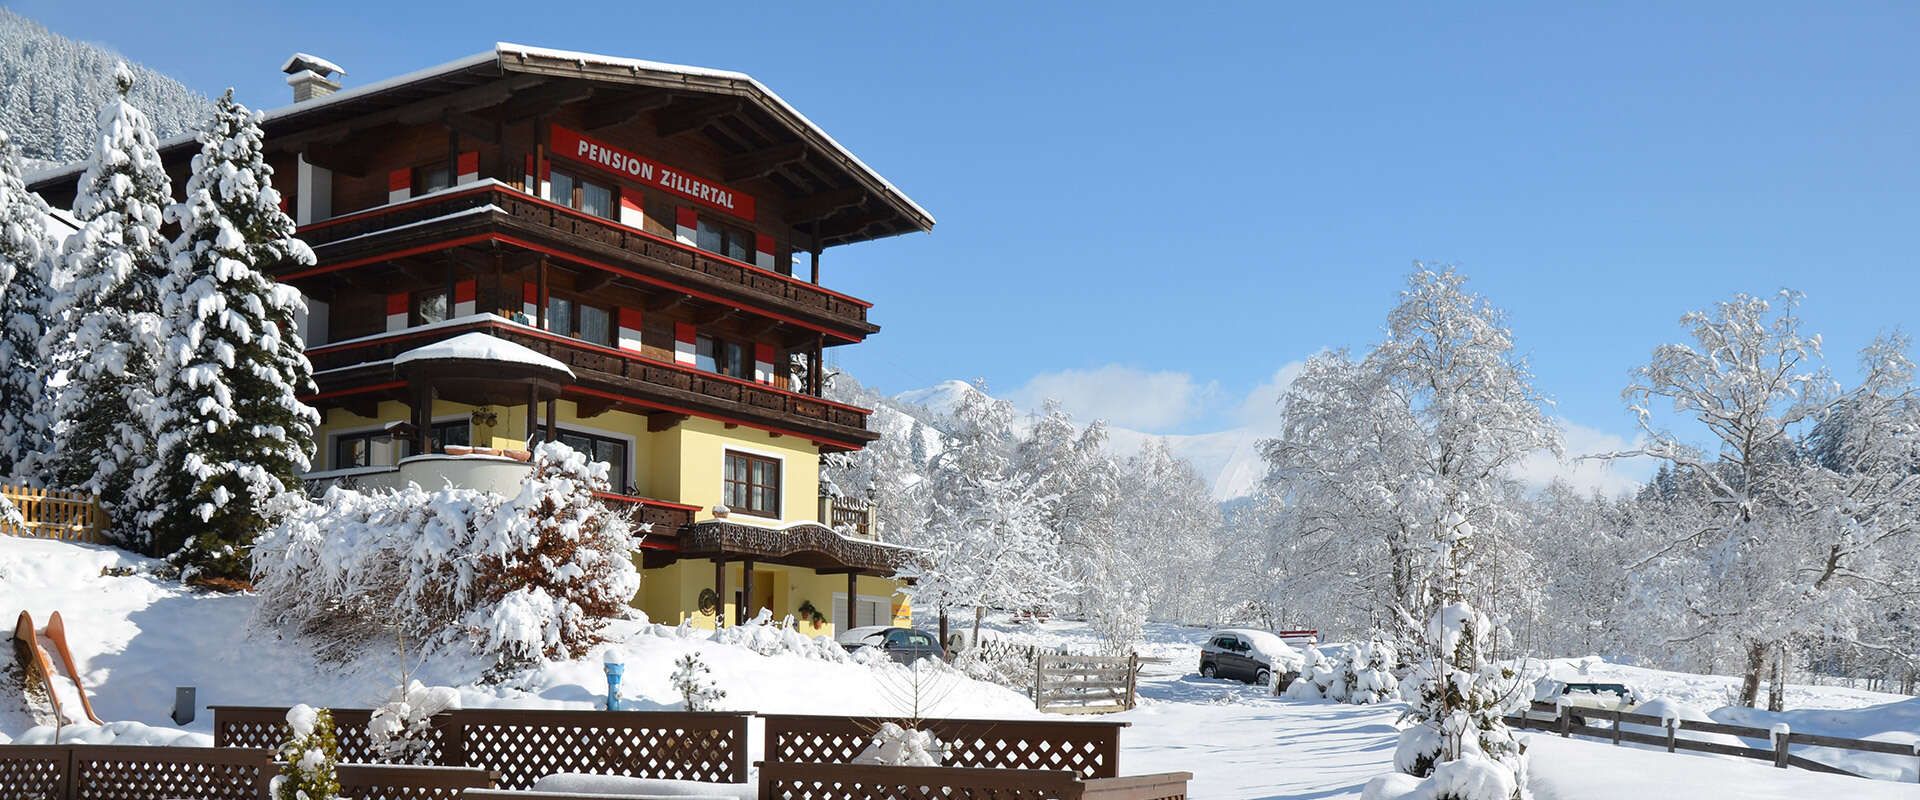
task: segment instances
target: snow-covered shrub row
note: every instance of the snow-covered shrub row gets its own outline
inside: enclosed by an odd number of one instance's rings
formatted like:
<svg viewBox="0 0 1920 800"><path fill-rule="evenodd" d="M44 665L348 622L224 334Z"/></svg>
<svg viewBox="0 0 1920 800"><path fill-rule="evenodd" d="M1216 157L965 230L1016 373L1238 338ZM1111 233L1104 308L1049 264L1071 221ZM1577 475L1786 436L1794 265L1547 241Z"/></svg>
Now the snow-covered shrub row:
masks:
<svg viewBox="0 0 1920 800"><path fill-rule="evenodd" d="M153 726L135 721L120 721L99 725L82 723L68 724L59 727L56 734L55 726L36 726L25 731L11 744L28 745L77 744L205 747L213 747L213 738L208 734L172 728Z"/></svg>
<svg viewBox="0 0 1920 800"><path fill-rule="evenodd" d="M427 491L411 485L403 489L364 492L332 488L319 501L300 507L258 541L254 555L254 580L260 598L255 623L312 636L323 657L348 660L376 641L399 635L426 648L465 643L506 666L542 658L578 657L595 641L604 619L625 616L640 579L631 559L630 523L592 496L607 487L607 464L593 462L555 441L537 447L531 471L515 496L452 488Z"/></svg>
<svg viewBox="0 0 1920 800"><path fill-rule="evenodd" d="M1304 663L1297 678L1281 692L1286 696L1297 699L1324 699L1363 705L1392 701L1398 697L1399 683L1393 672L1397 651L1391 643L1376 635L1363 643L1329 648L1331 657L1320 648L1307 648Z"/></svg>
<svg viewBox="0 0 1920 800"><path fill-rule="evenodd" d="M869 648L851 654L830 636L813 637L800 632L792 615L773 623L770 611L763 609L758 616L744 624L726 627L717 632L693 627L690 620L678 626L656 624L644 627L641 632L645 635L684 640L706 640L721 644L743 647L762 655L771 656L784 654L837 663L871 663L876 660L885 660L885 654Z"/></svg>

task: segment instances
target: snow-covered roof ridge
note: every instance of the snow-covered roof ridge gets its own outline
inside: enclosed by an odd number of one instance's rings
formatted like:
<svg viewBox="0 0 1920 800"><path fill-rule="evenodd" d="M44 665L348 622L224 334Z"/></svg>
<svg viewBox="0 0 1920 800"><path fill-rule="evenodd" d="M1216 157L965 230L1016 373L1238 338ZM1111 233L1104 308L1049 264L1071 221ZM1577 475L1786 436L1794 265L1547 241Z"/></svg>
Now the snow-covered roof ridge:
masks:
<svg viewBox="0 0 1920 800"><path fill-rule="evenodd" d="M337 64L326 59L303 52L295 52L287 60L280 69L284 72L292 73L303 70L309 70L324 75L328 73L336 73L340 75L348 74L346 70Z"/></svg>
<svg viewBox="0 0 1920 800"><path fill-rule="evenodd" d="M403 352L392 360L395 365L424 361L452 360L492 361L532 365L573 376L572 371L563 363L524 346L481 332L472 332Z"/></svg>
<svg viewBox="0 0 1920 800"><path fill-rule="evenodd" d="M816 134L826 143L902 202L933 224L934 218L930 213L778 94L749 74L741 72L557 49L535 47L508 42L498 42L495 49L503 58L510 53L607 65L717 79L741 81L747 83Z"/></svg>

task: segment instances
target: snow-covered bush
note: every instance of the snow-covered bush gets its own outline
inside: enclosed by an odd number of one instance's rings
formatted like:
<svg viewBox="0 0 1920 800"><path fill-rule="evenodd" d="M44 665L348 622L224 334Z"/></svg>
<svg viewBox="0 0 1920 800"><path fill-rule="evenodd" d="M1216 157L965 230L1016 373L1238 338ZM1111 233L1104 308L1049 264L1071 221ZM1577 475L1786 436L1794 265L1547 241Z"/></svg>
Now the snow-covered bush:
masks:
<svg viewBox="0 0 1920 800"><path fill-rule="evenodd" d="M793 617L789 616L779 623L772 623L770 611L763 609L756 617L745 624L723 628L714 634L712 640L717 643L744 647L763 655L793 654L806 658L841 663L849 661L850 657L846 650L831 637L811 637L797 630Z"/></svg>
<svg viewBox="0 0 1920 800"><path fill-rule="evenodd" d="M288 735L275 756L280 772L271 780L270 793L274 800L337 800L340 790L335 767L340 755L331 711L300 704L287 711Z"/></svg>
<svg viewBox="0 0 1920 800"><path fill-rule="evenodd" d="M931 732L904 727L892 722L884 722L873 734L868 746L852 759L853 763L886 766L936 767L942 765L946 747Z"/></svg>
<svg viewBox="0 0 1920 800"><path fill-rule="evenodd" d="M1399 682L1392 670L1397 657L1397 650L1376 632L1368 641L1349 650L1350 657L1346 672L1353 677L1349 689L1348 702L1356 704L1370 704L1386 702L1398 698Z"/></svg>
<svg viewBox="0 0 1920 800"><path fill-rule="evenodd" d="M435 715L462 707L457 690L447 687L427 687L415 679L404 686L396 686L390 694L388 701L374 710L369 721L367 732L375 753L384 761L405 764L431 764L431 737L432 720Z"/></svg>
<svg viewBox="0 0 1920 800"><path fill-rule="evenodd" d="M1286 696L1298 699L1324 699L1348 703L1351 688L1349 666L1353 646L1341 646L1330 658L1318 648L1307 648L1304 662L1299 675L1285 691Z"/></svg>
<svg viewBox="0 0 1920 800"><path fill-rule="evenodd" d="M606 485L605 464L591 464L561 443L546 443L536 449L533 468L515 497L449 487L430 492L411 485L403 489L365 492L331 488L318 502L302 504L255 543L254 580L260 599L254 622L309 635L323 658L345 660L357 657L377 637L396 633L429 649L462 644L508 667L533 659L578 656L594 643L603 620L627 614L626 602L638 591L639 578L631 560L630 524L591 496Z"/></svg>
<svg viewBox="0 0 1920 800"><path fill-rule="evenodd" d="M683 699L684 710L691 712L714 710L715 704L726 697L725 691L717 687L710 679L711 670L697 653L689 653L674 662L675 669L670 678L670 682Z"/></svg>

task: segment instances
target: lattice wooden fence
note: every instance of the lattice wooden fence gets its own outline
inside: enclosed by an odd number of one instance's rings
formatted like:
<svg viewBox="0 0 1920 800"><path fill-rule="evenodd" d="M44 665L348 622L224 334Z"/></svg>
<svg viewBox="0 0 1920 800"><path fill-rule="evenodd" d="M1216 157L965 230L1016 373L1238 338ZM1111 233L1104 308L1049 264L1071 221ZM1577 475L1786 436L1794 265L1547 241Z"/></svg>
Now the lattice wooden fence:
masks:
<svg viewBox="0 0 1920 800"><path fill-rule="evenodd" d="M94 496L85 493L12 486L0 484L0 497L19 515L10 514L5 506L0 506L0 534L103 544L108 518Z"/></svg>
<svg viewBox="0 0 1920 800"><path fill-rule="evenodd" d="M1067 722L942 719L922 719L915 725L929 731L948 747L945 766L958 767L1033 770L1065 770L1084 778L1109 778L1119 775L1119 733L1127 722ZM869 744L873 733L884 721L907 725L907 720L803 715L767 715L765 719L766 758L783 763L848 764Z"/></svg>
<svg viewBox="0 0 1920 800"><path fill-rule="evenodd" d="M500 788L524 789L546 775L564 772L585 772L636 777L742 783L748 779L747 714L668 712L617 712L578 710L468 709L439 715L432 725L434 745L428 757L439 766L480 768L495 773ZM214 706L215 746L276 747L284 730L285 708ZM377 761L364 733L370 710L337 708L334 712L343 761Z"/></svg>
<svg viewBox="0 0 1920 800"><path fill-rule="evenodd" d="M0 800L168 800L172 798L195 798L199 800L258 800L265 797L267 785L274 771L271 752L259 749L90 745L32 746L0 745Z"/></svg>
<svg viewBox="0 0 1920 800"><path fill-rule="evenodd" d="M496 780L490 771L479 768L341 763L336 770L342 797L358 800L460 800L469 789L493 789Z"/></svg>
<svg viewBox="0 0 1920 800"><path fill-rule="evenodd" d="M845 764L800 764L760 763L759 796L762 800L1184 800L1191 773L1169 773L1122 778L1086 779L1069 771L933 767L893 767Z"/></svg>

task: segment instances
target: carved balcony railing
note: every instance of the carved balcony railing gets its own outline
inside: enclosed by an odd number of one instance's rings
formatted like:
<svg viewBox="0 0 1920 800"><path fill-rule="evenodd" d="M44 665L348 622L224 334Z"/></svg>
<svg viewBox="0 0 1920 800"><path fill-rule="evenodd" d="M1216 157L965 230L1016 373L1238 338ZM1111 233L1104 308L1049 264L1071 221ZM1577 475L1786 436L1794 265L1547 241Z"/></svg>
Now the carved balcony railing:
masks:
<svg viewBox="0 0 1920 800"><path fill-rule="evenodd" d="M321 258L315 270L360 257L371 258L396 246L419 244L450 233L538 238L589 259L603 259L608 263L689 288L721 294L745 304L802 314L856 339L878 330L866 320L870 303L789 276L714 254L678 241L547 201L496 181L489 180L306 225L298 233Z"/></svg>
<svg viewBox="0 0 1920 800"><path fill-rule="evenodd" d="M873 512L873 503L862 498L821 496L819 500L819 518L822 523L835 530L856 538L878 541L880 538Z"/></svg>
<svg viewBox="0 0 1920 800"><path fill-rule="evenodd" d="M406 330L312 348L307 354L321 380L322 393L337 388L333 382L343 375L381 369L380 365L407 351L469 332L483 332L521 345L566 364L576 375L576 385L587 391L602 391L638 399L656 408L677 413L698 413L726 420L760 421L776 429L791 428L809 435L820 435L839 444L859 446L878 437L867 430L869 410L764 384L721 375L563 336L494 317L479 317L472 321Z"/></svg>

